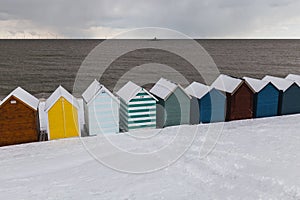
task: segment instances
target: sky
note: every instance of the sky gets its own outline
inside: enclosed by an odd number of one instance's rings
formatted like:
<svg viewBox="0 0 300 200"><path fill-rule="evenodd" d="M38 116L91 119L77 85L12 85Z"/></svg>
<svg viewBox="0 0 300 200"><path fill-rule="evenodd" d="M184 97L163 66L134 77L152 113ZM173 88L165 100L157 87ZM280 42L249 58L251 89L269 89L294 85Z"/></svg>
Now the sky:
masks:
<svg viewBox="0 0 300 200"><path fill-rule="evenodd" d="M174 30L193 38L300 38L300 0L147 0L149 1L141 0L0 0L0 38L108 38L112 38L121 33L138 28L149 27L159 27Z"/></svg>

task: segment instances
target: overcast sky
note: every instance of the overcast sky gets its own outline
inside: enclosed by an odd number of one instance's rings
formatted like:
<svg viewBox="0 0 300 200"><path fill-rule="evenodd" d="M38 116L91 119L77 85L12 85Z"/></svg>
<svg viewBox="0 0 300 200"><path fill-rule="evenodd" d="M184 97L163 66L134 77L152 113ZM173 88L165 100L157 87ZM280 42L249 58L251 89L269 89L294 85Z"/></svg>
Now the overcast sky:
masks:
<svg viewBox="0 0 300 200"><path fill-rule="evenodd" d="M300 0L149 0L145 1L141 0L0 0L0 38L72 38L110 38L123 31L144 27L160 27L173 29L195 38L300 38Z"/></svg>

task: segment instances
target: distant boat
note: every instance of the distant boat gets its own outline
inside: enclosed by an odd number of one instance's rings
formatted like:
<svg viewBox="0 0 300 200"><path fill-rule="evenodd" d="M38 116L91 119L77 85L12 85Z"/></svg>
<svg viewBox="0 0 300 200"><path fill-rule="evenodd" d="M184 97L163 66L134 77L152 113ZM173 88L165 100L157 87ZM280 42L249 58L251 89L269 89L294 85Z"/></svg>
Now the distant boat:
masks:
<svg viewBox="0 0 300 200"><path fill-rule="evenodd" d="M152 40L151 38L151 41L158 41L158 40L155 36Z"/></svg>

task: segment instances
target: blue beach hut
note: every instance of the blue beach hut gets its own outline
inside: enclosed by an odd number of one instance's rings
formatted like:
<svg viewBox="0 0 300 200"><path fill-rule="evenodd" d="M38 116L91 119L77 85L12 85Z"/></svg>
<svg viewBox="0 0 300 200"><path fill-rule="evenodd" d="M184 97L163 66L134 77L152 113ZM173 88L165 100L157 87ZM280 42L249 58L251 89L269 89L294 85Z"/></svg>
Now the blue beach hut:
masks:
<svg viewBox="0 0 300 200"><path fill-rule="evenodd" d="M119 101L106 87L101 84L95 79L91 84L85 91L82 95L84 102L84 107L85 119L86 129L90 135L104 134L117 133L119 132Z"/></svg>
<svg viewBox="0 0 300 200"><path fill-rule="evenodd" d="M251 88L255 91L254 98L254 108L253 110L254 114L254 118L267 117L275 116L278 115L278 111L279 101L280 92L272 82L246 77L244 77L244 79Z"/></svg>
<svg viewBox="0 0 300 200"><path fill-rule="evenodd" d="M266 76L261 80L269 81L278 88L281 92L279 100L279 114L284 115L291 114L300 113L300 87L297 82L282 78L280 78L272 76Z"/></svg>
<svg viewBox="0 0 300 200"><path fill-rule="evenodd" d="M196 82L194 82L191 84L185 89L187 93L191 96L192 96L191 111L191 124L218 122L225 121L226 111L226 95L222 92L215 88Z"/></svg>

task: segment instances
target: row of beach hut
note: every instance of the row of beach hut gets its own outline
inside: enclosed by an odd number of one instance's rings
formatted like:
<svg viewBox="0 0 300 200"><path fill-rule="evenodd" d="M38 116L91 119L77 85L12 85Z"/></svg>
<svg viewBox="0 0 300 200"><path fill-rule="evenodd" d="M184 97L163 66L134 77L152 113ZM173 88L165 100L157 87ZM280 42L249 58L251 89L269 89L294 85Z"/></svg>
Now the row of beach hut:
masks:
<svg viewBox="0 0 300 200"><path fill-rule="evenodd" d="M77 99L60 85L46 101L41 101L19 87L12 92L0 102L0 146L32 142L41 140L41 132L45 132L48 140L82 136L82 132L86 132L90 135L118 133L120 131L128 131L143 128L160 128L183 124L196 124L275 116L300 113L300 76L291 74L284 78L265 76L262 80L246 77L239 79L222 74L209 86L194 81L186 89L171 81L161 78L149 91L130 81L126 84L114 95L104 86L95 79L82 95L82 99Z"/></svg>

